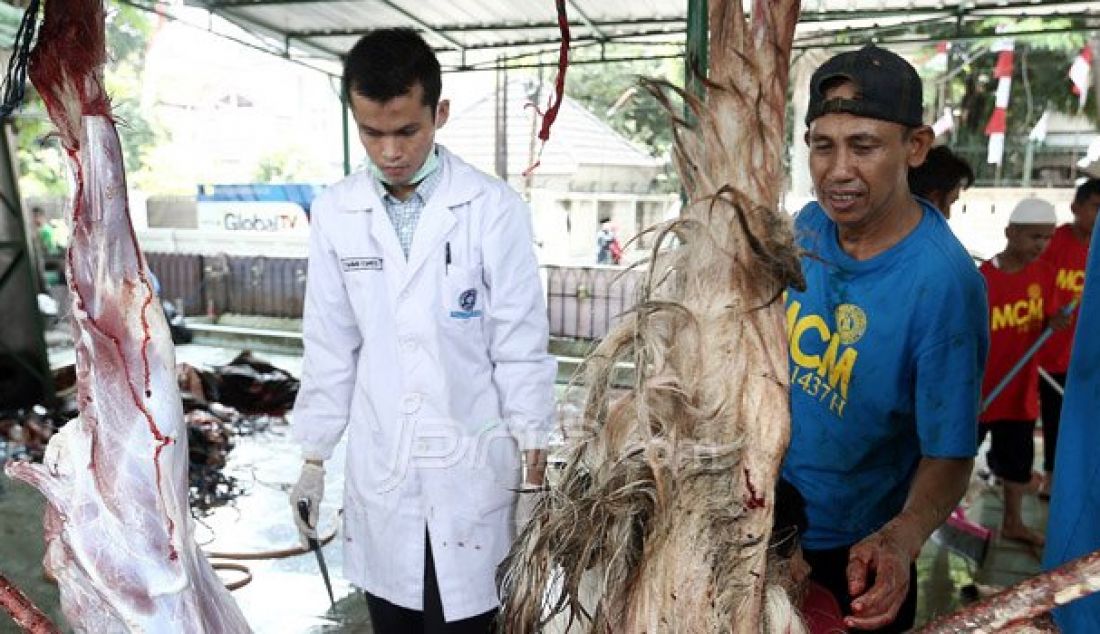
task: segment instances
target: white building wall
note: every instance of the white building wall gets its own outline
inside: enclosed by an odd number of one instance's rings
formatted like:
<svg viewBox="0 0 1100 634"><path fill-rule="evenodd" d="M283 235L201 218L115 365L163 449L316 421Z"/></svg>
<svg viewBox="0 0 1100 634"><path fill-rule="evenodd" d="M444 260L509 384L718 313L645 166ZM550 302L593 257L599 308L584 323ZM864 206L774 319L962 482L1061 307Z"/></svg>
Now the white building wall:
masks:
<svg viewBox="0 0 1100 634"><path fill-rule="evenodd" d="M531 191L531 204L536 242L541 264L595 265L597 252L596 235L601 217L609 217L619 239L624 246L641 230L666 218L671 209L678 205L678 197L670 194L626 194L610 192L566 192L540 189ZM626 249L624 256L627 261L632 261L645 255L644 243L635 242ZM639 216L639 205L643 213Z"/></svg>
<svg viewBox="0 0 1100 634"><path fill-rule="evenodd" d="M975 255L987 259L1003 250L1006 243L1004 232L1010 215L1017 202L1025 198L1036 197L1052 203L1057 211L1059 223L1071 222L1073 218L1070 206L1075 193L1075 188L971 188L963 193L953 207L949 225L966 248Z"/></svg>

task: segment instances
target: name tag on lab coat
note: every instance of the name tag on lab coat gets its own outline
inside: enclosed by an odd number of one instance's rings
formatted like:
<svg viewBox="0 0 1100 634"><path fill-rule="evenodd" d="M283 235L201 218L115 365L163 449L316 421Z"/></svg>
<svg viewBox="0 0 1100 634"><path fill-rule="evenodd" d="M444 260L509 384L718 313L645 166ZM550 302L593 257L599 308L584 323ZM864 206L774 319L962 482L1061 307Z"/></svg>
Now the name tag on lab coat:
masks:
<svg viewBox="0 0 1100 634"><path fill-rule="evenodd" d="M342 267L344 272L365 271L381 271L383 268L383 259L379 257L367 257L363 258L341 258Z"/></svg>

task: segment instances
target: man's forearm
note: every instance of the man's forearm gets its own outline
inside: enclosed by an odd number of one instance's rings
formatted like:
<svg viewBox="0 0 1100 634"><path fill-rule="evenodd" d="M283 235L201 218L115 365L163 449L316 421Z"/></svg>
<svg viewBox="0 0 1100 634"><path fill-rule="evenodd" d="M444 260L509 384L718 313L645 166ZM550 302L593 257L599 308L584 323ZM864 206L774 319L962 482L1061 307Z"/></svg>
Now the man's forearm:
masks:
<svg viewBox="0 0 1100 634"><path fill-rule="evenodd" d="M922 458L913 481L907 501L901 513L888 523L883 530L892 532L906 548L910 556L914 559L932 532L944 522L965 494L973 465L973 459L950 459Z"/></svg>

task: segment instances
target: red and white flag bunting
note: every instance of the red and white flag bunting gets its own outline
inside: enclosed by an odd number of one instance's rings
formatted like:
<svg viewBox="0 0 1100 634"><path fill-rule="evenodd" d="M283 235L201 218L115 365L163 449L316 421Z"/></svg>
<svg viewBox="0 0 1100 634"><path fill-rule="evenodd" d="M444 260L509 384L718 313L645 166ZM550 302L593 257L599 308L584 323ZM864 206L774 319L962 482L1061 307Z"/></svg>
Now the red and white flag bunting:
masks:
<svg viewBox="0 0 1100 634"><path fill-rule="evenodd" d="M936 46L936 53L925 62L924 67L928 71L941 73L946 71L948 66L948 60L950 47L950 43L946 41L939 41Z"/></svg>
<svg viewBox="0 0 1100 634"><path fill-rule="evenodd" d="M1012 52L1014 49L1014 40L1011 38L1000 38L993 42L990 47L990 51L995 53L1006 52Z"/></svg>
<svg viewBox="0 0 1100 634"><path fill-rule="evenodd" d="M954 119L952 111L950 107L945 107L942 116L934 122L931 126L935 135L937 138L954 128Z"/></svg>
<svg viewBox="0 0 1100 634"><path fill-rule="evenodd" d="M999 53L994 71L994 75L998 80L994 110L984 132L990 137L987 154L987 162L991 164L1001 164L1003 158L1007 116L1007 108L1009 103L1014 62L1014 42L1010 39L1002 39L994 43L990 50Z"/></svg>
<svg viewBox="0 0 1100 634"><path fill-rule="evenodd" d="M1090 46L1086 45L1074 60L1068 72L1068 76L1072 83L1071 89L1074 94L1079 96L1079 107L1083 108L1087 100L1088 91L1091 67L1092 63L1092 52Z"/></svg>

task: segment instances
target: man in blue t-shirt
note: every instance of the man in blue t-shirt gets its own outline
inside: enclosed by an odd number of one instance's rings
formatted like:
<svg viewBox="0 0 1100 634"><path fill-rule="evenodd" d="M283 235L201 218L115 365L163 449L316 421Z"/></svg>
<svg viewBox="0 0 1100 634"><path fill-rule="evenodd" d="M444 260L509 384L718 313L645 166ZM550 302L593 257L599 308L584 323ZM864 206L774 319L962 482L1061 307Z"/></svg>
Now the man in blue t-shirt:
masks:
<svg viewBox="0 0 1100 634"><path fill-rule="evenodd" d="M911 196L907 181L908 169L922 163L934 137L922 123L921 82L911 65L889 51L869 46L831 58L812 75L806 137L817 201L806 206L796 218L796 233L802 249L807 290L788 292L787 309L791 359L792 437L782 474L806 497L809 526L803 542L814 580L831 590L845 611L847 627L861 630L904 631L913 625L916 601L915 558L931 532L944 521L965 492L975 452L981 378L988 345L986 300L982 278L939 212Z"/></svg>

